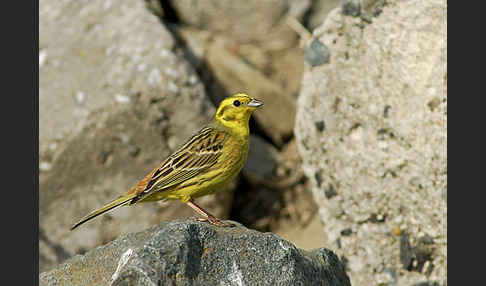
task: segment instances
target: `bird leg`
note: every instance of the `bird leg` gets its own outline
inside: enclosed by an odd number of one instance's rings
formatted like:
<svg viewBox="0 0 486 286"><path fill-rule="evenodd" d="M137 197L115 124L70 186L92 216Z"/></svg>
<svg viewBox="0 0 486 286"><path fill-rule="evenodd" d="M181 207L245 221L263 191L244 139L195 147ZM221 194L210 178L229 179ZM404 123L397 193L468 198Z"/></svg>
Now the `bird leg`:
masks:
<svg viewBox="0 0 486 286"><path fill-rule="evenodd" d="M205 210L199 206L191 200L186 203L186 204L192 208L199 214L205 218L195 218L196 221L205 222L207 222L214 225L222 227L232 227L236 225L229 223L227 223L215 217Z"/></svg>

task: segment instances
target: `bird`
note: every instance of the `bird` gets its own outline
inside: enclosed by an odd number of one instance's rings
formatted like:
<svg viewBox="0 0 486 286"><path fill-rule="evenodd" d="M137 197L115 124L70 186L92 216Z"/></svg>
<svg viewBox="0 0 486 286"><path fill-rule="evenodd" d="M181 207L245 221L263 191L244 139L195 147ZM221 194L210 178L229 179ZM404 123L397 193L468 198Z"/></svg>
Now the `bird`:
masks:
<svg viewBox="0 0 486 286"><path fill-rule="evenodd" d="M234 225L217 218L195 203L196 198L212 194L220 190L234 179L241 170L245 163L248 155L250 137L249 120L253 112L263 105L262 101L242 93L237 93L223 99L211 120L185 143L163 161L134 186L121 196L82 218L70 228L72 230L98 216L121 206L126 206L144 202L179 200L186 204L202 217L195 217L195 220L205 222L222 227L230 227Z"/></svg>

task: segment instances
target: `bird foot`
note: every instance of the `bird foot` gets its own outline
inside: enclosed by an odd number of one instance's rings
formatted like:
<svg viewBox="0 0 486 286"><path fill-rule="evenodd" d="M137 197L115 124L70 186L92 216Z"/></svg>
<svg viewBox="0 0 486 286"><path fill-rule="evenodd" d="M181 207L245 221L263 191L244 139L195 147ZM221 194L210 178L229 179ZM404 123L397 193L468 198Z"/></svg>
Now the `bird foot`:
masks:
<svg viewBox="0 0 486 286"><path fill-rule="evenodd" d="M203 218L197 217L193 217L194 220L200 222L207 222L210 224L221 227L232 227L237 226L234 224L225 222L221 220L214 217Z"/></svg>

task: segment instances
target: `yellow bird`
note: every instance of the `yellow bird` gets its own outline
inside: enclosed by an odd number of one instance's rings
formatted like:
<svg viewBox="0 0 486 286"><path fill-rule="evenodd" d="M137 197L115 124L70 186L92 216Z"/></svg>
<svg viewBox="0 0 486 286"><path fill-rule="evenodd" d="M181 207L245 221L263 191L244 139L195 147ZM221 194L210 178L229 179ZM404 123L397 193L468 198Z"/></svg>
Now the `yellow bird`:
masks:
<svg viewBox="0 0 486 286"><path fill-rule="evenodd" d="M119 206L132 205L136 203L163 200L180 200L192 208L203 217L196 220L205 221L218 226L233 226L231 224L221 221L195 203L193 199L213 193L222 188L235 178L242 168L247 158L249 146L249 119L254 110L263 105L262 101L252 98L245 94L239 93L224 99L220 104L212 120L202 129L146 176L136 185L123 195L99 209L87 215L71 227L71 230L92 219Z"/></svg>

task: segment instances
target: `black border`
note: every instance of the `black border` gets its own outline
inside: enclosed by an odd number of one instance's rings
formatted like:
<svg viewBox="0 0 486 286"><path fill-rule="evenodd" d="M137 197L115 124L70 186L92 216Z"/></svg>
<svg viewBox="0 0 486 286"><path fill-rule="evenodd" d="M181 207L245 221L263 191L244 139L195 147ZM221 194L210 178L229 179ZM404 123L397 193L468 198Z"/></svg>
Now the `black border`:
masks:
<svg viewBox="0 0 486 286"><path fill-rule="evenodd" d="M2 54L2 84L1 101L2 111L0 115L1 128L0 137L3 144L2 156L7 159L2 161L1 214L2 244L4 263L2 284L23 285L39 285L38 254L38 49L39 45L38 34L38 19L39 15L38 1L10 1L4 3L0 20L0 26L2 38L1 50ZM30 270L29 261L33 261L33 275Z"/></svg>
<svg viewBox="0 0 486 286"><path fill-rule="evenodd" d="M34 138L33 143L34 155L33 157L34 183L33 206L29 209L33 210L32 218L33 218L33 236L34 244L33 242L34 264L34 275L33 279L35 282L29 285L38 285L39 283L39 226L39 168L38 170L39 162L39 84L39 60L38 62L39 54L39 0L31 1L33 4L33 15L31 18L33 22L31 26L33 30L34 38L34 49L33 58L34 62L33 66L35 71L33 77L33 84L31 85L34 90L33 111L33 128Z"/></svg>

